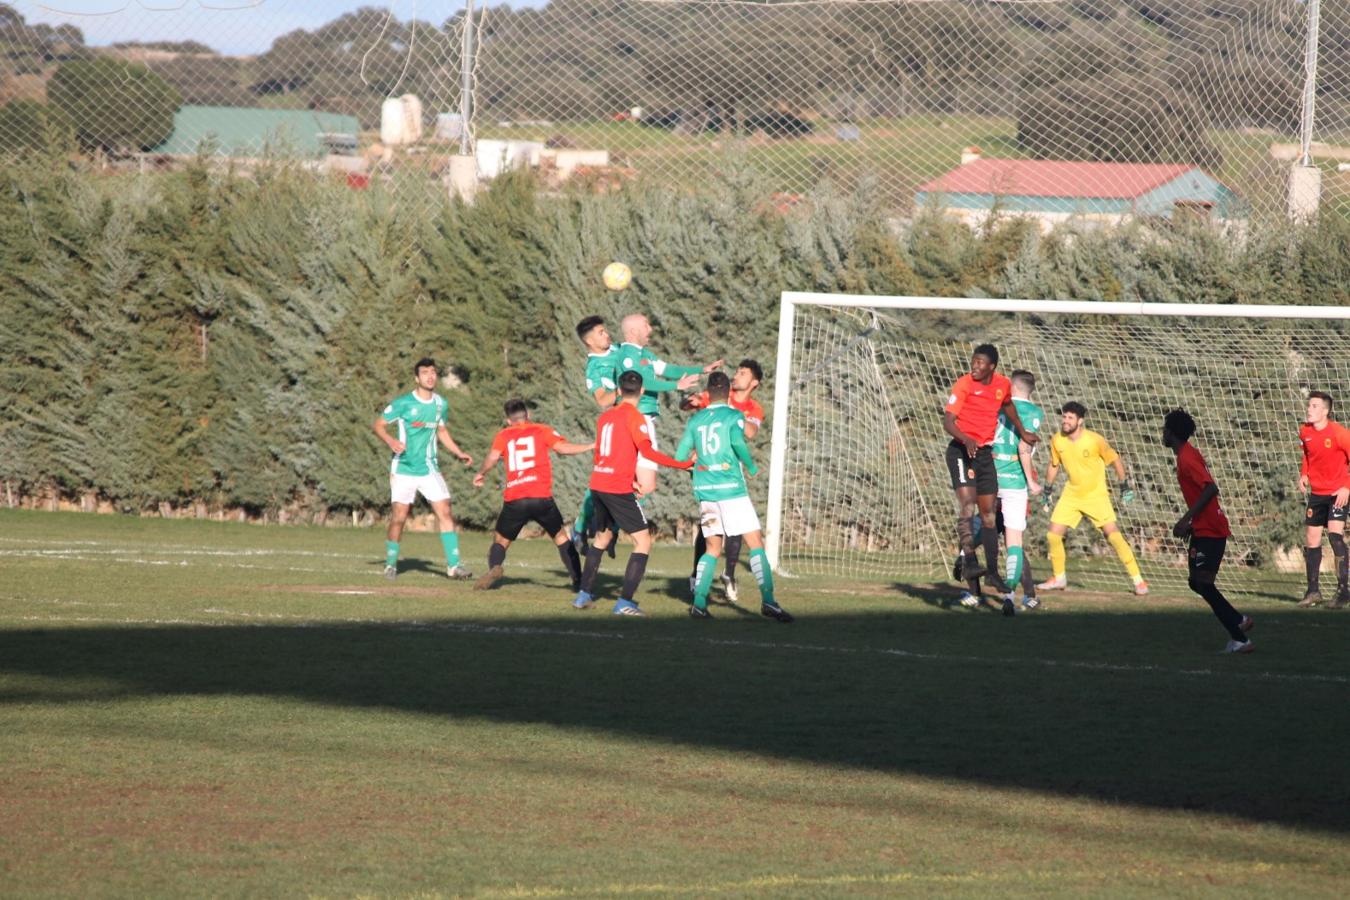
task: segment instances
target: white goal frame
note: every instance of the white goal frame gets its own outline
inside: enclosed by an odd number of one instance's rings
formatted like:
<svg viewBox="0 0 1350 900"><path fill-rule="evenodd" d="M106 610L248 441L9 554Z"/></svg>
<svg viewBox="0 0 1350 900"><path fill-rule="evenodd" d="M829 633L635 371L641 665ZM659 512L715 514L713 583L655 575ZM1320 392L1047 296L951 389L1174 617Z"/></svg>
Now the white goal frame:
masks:
<svg viewBox="0 0 1350 900"><path fill-rule="evenodd" d="M1196 304L1107 301L1083 301L907 296L854 295L788 291L781 293L781 301L772 414L769 483L765 535L766 552L772 567L779 571L787 452L788 416L792 398L793 373L792 356L797 307L802 306L845 307L879 309L1089 315L1128 317L1168 317L1329 320L1350 320L1350 307L1238 304Z"/></svg>

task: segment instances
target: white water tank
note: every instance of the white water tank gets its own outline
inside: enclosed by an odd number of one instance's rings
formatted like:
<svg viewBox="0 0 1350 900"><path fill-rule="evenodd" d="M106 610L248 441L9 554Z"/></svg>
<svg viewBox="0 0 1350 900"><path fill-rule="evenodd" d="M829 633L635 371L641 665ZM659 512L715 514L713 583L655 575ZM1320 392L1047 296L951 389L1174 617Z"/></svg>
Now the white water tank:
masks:
<svg viewBox="0 0 1350 900"><path fill-rule="evenodd" d="M380 135L382 143L387 146L394 146L415 143L421 139L423 129L422 114L422 105L419 98L410 93L397 98L388 98L382 103Z"/></svg>
<svg viewBox="0 0 1350 900"><path fill-rule="evenodd" d="M388 98L382 103L380 135L381 143L387 146L393 146L405 143L404 132L404 117L403 104L401 98Z"/></svg>

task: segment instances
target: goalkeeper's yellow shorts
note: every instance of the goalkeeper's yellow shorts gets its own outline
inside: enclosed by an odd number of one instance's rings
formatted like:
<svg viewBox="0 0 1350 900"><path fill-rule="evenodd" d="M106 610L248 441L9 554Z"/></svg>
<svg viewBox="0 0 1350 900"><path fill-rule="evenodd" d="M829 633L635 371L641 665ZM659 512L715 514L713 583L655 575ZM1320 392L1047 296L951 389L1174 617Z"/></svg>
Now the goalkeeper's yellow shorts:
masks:
<svg viewBox="0 0 1350 900"><path fill-rule="evenodd" d="M1097 529L1101 529L1104 525L1116 522L1116 515L1111 502L1109 494L1104 491L1085 495L1080 495L1066 491L1057 502L1051 515L1051 523L1062 525L1069 529L1076 528L1085 515Z"/></svg>

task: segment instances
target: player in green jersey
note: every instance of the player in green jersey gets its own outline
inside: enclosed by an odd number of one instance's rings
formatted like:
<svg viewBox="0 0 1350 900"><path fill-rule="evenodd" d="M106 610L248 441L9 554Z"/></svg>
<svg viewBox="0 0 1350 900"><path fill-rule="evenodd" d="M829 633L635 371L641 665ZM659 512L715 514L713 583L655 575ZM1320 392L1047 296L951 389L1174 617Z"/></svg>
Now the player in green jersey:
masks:
<svg viewBox="0 0 1350 900"><path fill-rule="evenodd" d="M656 432L656 419L659 415L659 393L675 390L685 391L697 383L700 374L710 373L724 364L720 359L703 367L674 365L659 359L648 347L653 327L644 315L632 314L624 318L621 323L623 342L619 347L618 372L636 371L642 376L644 391L637 408L647 419L649 436L654 449L660 449ZM658 465L644 457L639 457L637 475L640 496L649 495L656 489Z"/></svg>
<svg viewBox="0 0 1350 900"><path fill-rule="evenodd" d="M1003 615L1015 615L1013 592L1020 581L1024 589L1023 609L1034 609L1040 604L1035 595L1035 583L1023 550L1023 535L1026 529L1029 497L1043 494L1032 459L1034 448L1021 439L1008 417L1000 413L992 449L998 483L998 497L1007 549L1004 581L1009 590L1001 597ZM1035 387L1035 376L1027 370L1015 370L1010 374L1011 394L1018 417L1028 431L1037 433L1045 418L1043 410L1029 398Z"/></svg>
<svg viewBox="0 0 1350 900"><path fill-rule="evenodd" d="M372 425L374 432L393 452L390 473L392 515L387 532L385 577L396 578L402 532L418 492L426 499L436 516L447 561L447 576L459 580L471 578L472 574L460 564L458 536L451 512L450 493L438 466L437 448L438 442L467 466L473 463L471 456L460 449L447 428L447 404L444 398L434 393L439 371L431 358L422 358L414 366L416 387L409 393L394 399ZM397 424L398 436L390 435L389 424Z"/></svg>
<svg viewBox="0 0 1350 900"><path fill-rule="evenodd" d="M698 562L693 604L690 608L690 617L709 620L708 599L724 537L741 535L750 550L750 564L761 594L761 614L786 624L794 620L775 600L772 572L764 549L759 519L749 496L742 467L753 476L757 471L744 437L746 424L744 414L728 405L731 381L725 373L713 372L708 379L709 405L690 418L674 457L682 462L695 455L698 459L693 471L693 491L700 504L700 526L707 542L707 550Z"/></svg>

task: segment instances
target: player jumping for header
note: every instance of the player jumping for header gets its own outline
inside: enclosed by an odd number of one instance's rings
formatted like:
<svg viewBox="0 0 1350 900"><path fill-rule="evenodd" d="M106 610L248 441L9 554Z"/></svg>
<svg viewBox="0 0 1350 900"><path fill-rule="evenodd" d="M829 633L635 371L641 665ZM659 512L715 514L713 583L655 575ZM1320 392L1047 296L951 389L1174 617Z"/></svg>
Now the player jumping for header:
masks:
<svg viewBox="0 0 1350 900"><path fill-rule="evenodd" d="M986 574L986 567L981 567L976 557L972 519L978 509L982 526L981 533L989 578L1002 593L1008 590L998 575L998 537L995 508L998 490L998 482L992 451L999 413L1003 413L1022 440L1031 445L1038 443L1038 436L1025 428L1012 400L1010 379L996 372L999 351L991 344L980 344L972 353L969 372L957 379L945 406L944 429L952 438L945 456L959 507L957 529L962 555L962 576L968 583Z"/></svg>
<svg viewBox="0 0 1350 900"><path fill-rule="evenodd" d="M632 371L642 378L643 390L636 409L645 417L652 448L658 447L656 423L660 413L658 394L673 390L685 391L697 384L700 375L714 371L722 366L723 360L718 360L705 366L682 366L668 363L658 358L648 347L653 328L645 315L633 314L625 317L620 324L623 341L619 348L618 367L620 373ZM645 455L637 463L637 480L641 496L650 495L657 487L657 464Z"/></svg>
<svg viewBox="0 0 1350 900"><path fill-rule="evenodd" d="M504 503L495 526L495 536L488 553L488 571L475 585L475 589L485 590L501 578L507 550L528 522L536 522L554 540L574 591L579 589L581 572L578 552L566 533L562 515L552 495L552 473L550 452L565 455L585 453L593 449L594 445L570 443L551 426L531 421L527 405L522 400L512 399L503 404L508 425L498 432L480 470L472 481L476 488L481 488L487 475L501 458L506 460L506 479L503 491Z"/></svg>
<svg viewBox="0 0 1350 900"><path fill-rule="evenodd" d="M595 539L587 551L579 591L572 606L584 610L594 605L593 585L605 549L614 538L611 528L615 525L632 536L634 549L628 560L621 593L613 610L614 615L644 616L634 598L645 571L652 541L648 523L633 488L640 454L654 463L680 469L689 469L693 463L678 461L656 450L651 444L648 421L637 409L643 390L643 379L636 371L621 373L618 380L621 403L600 416L597 425L593 468L589 486L595 503L594 523Z"/></svg>
<svg viewBox="0 0 1350 900"><path fill-rule="evenodd" d="M1068 476L1068 484L1053 510L1047 538L1053 578L1037 586L1039 590L1062 590L1067 586L1064 536L1069 529L1077 527L1084 515L1105 535L1133 582L1135 595L1144 595L1150 592L1131 549L1118 528L1107 485L1106 465L1113 466L1119 481L1122 502L1128 504L1134 501L1134 493L1129 484L1124 466L1118 454L1101 435L1085 428L1086 406L1071 400L1061 407L1061 430L1050 441L1050 463L1044 482L1047 491L1052 488L1060 467L1064 468Z"/></svg>
<svg viewBox="0 0 1350 900"><path fill-rule="evenodd" d="M1188 509L1173 526L1174 537L1188 538L1188 586L1205 600L1231 637L1224 652L1249 654L1254 648L1247 635L1253 625L1253 620L1235 610L1216 585L1215 581L1231 531L1218 499L1219 490L1201 454L1189 441L1195 431L1195 422L1188 413L1179 409L1168 413L1164 419L1162 442L1176 454L1177 478Z"/></svg>
<svg viewBox="0 0 1350 900"><path fill-rule="evenodd" d="M708 379L708 405L690 418L674 456L682 461L698 455L693 477L694 494L700 503L700 530L706 540L706 551L697 564L693 603L689 611L690 617L709 620L708 597L724 537L741 536L750 548L750 564L760 590L762 615L784 623L791 623L794 618L776 603L771 568L763 546L760 523L747 489L742 467L753 476L757 471L745 441L747 422L743 413L727 404L732 382L723 372L713 372Z"/></svg>
<svg viewBox="0 0 1350 900"><path fill-rule="evenodd" d="M1307 405L1307 419L1300 429L1300 438L1303 454L1299 487L1309 495L1305 512L1306 538L1304 551L1308 590L1298 606L1306 608L1322 603L1319 584L1322 555L1322 533L1325 525L1335 560L1338 589L1334 600L1327 604L1328 608L1342 608L1350 598L1347 581L1350 559L1344 535L1350 491L1350 431L1330 418L1333 405L1332 397L1323 391L1310 392Z"/></svg>
<svg viewBox="0 0 1350 900"><path fill-rule="evenodd" d="M473 574L460 565L459 542L451 512L450 493L438 466L437 441L469 467L473 459L458 447L447 428L447 402L434 392L438 376L437 366L431 358L421 358L414 366L415 390L393 400L373 424L373 431L393 452L390 473L392 515L387 531L385 577L396 578L402 532L418 492L426 499L436 516L447 561L447 576L453 579L469 579ZM387 430L388 423L398 423L398 437L391 436Z"/></svg>

